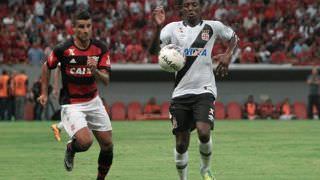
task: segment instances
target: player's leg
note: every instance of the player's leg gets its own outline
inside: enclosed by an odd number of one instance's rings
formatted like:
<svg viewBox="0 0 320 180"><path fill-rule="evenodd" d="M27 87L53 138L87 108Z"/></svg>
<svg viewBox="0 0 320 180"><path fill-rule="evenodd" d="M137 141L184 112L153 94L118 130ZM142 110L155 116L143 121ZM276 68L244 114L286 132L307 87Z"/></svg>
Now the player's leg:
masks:
<svg viewBox="0 0 320 180"><path fill-rule="evenodd" d="M71 138L71 139L67 145L64 162L67 171L71 171L73 168L73 160L76 152L82 152L88 150L91 145L93 141L91 130L88 128L87 123L85 118L86 116L82 111L81 106L77 105L68 105L66 106L62 106L61 111L61 117L64 128L67 133Z"/></svg>
<svg viewBox="0 0 320 180"><path fill-rule="evenodd" d="M67 171L72 171L73 167L74 158L75 154L79 152L83 152L88 150L92 144L93 140L92 137L91 132L88 127L83 127L83 128L77 131L73 137L69 142L66 149L64 163L65 163L65 167Z"/></svg>
<svg viewBox="0 0 320 180"><path fill-rule="evenodd" d="M212 146L211 129L211 125L207 123L203 122L197 122L197 129L199 141L199 149L201 162L200 163L200 172L204 179L212 179L211 166L210 166L212 154Z"/></svg>
<svg viewBox="0 0 320 180"><path fill-rule="evenodd" d="M188 150L190 139L190 133L189 131L186 131L182 132L176 132L175 134L176 142L176 146L174 150L174 155L176 166L176 167L180 180L187 180L188 166Z"/></svg>
<svg viewBox="0 0 320 180"><path fill-rule="evenodd" d="M87 112L87 117L88 127L91 129L100 145L100 151L98 161L98 171L97 180L104 180L108 173L112 164L113 158L113 153L112 132L112 128L110 119L108 115L100 98L98 97L91 102L94 102L87 107L91 110Z"/></svg>
<svg viewBox="0 0 320 180"><path fill-rule="evenodd" d="M191 111L189 106L184 103L180 101L178 103L177 101L172 103L170 106L170 111L172 124L173 128L172 131L175 136L176 142L176 146L174 150L174 155L176 166L176 167L180 180L187 180L188 168L188 150L190 139L190 135L192 119L192 111Z"/></svg>
<svg viewBox="0 0 320 180"><path fill-rule="evenodd" d="M214 123L214 107L213 105L214 99L213 95L209 94L202 94L204 95L199 95L199 96L196 103L193 108L194 110L194 117L196 121L196 125L199 141L199 149L201 162L200 163L200 172L203 177L205 180L209 179L213 179L213 174L212 176L210 164L212 155L212 145L211 130L213 129Z"/></svg>
<svg viewBox="0 0 320 180"><path fill-rule="evenodd" d="M98 142L100 147L100 151L98 159L98 171L97 180L104 180L110 169L112 164L113 158L113 150L112 135L112 131L93 131L93 133L95 136Z"/></svg>

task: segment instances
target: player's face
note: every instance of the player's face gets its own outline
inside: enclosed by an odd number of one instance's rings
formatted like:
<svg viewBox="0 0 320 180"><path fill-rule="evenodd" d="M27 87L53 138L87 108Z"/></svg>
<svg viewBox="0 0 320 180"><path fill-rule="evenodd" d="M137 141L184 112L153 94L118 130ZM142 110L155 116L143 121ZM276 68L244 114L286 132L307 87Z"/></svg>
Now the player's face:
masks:
<svg viewBox="0 0 320 180"><path fill-rule="evenodd" d="M92 23L91 19L87 20L77 20L75 25L74 30L76 38L77 38L81 41L89 41L92 35Z"/></svg>
<svg viewBox="0 0 320 180"><path fill-rule="evenodd" d="M184 0L183 3L183 14L186 19L189 23L198 23L199 20L200 22L200 11L201 9L199 0Z"/></svg>

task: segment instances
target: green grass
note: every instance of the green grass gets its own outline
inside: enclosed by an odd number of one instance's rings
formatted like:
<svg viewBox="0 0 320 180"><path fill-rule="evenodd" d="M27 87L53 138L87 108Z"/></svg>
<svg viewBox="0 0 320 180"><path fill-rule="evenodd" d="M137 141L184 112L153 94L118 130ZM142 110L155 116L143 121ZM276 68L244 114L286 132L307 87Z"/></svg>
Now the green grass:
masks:
<svg viewBox="0 0 320 180"><path fill-rule="evenodd" d="M253 180L296 180L319 179L320 175L320 121L257 121L253 122L243 121L217 121L214 136L214 151L213 166L216 176L220 180L248 179ZM5 122L0 124L0 180L63 179L86 180L95 179L96 171L96 163L99 149L96 141L89 151L76 155L74 171L70 173L65 171L62 163L67 139L65 132L63 138L63 142L55 142L49 128L51 122ZM113 122L115 151L114 162L108 180L177 180L173 155L174 139L171 133L170 122L156 121L154 122ZM191 145L189 149L189 180L199 180L199 157L196 136L193 132Z"/></svg>

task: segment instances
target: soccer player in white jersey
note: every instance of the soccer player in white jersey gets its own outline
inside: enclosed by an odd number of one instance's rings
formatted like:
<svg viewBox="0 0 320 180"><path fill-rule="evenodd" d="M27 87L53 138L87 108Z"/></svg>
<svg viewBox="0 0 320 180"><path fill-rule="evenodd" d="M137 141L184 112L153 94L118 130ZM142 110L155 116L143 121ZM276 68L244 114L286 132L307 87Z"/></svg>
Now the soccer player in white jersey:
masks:
<svg viewBox="0 0 320 180"><path fill-rule="evenodd" d="M199 141L199 148L201 160L200 167L200 173L204 180L212 180L214 177L211 171L210 164L212 153L212 143L211 132L214 126L214 102L217 95L213 66L215 60L218 64L216 70L216 74L223 76L227 74L229 63L233 52L237 45L238 38L233 30L219 21L205 20L201 19L201 10L203 2L200 0L182 0L182 14L183 20L170 23L163 27L165 20L165 13L162 7L157 7L153 12L153 20L156 25L156 32L149 50L151 54L157 54L162 46L169 44L174 44L183 49L183 53L186 59L186 63L182 70L178 71L175 75L175 84L170 107L171 119L176 142L176 146L174 150L175 161L180 180L187 180L188 151L191 130L197 129ZM213 57L211 53L215 41L218 37L227 42L228 42L228 48L225 53Z"/></svg>

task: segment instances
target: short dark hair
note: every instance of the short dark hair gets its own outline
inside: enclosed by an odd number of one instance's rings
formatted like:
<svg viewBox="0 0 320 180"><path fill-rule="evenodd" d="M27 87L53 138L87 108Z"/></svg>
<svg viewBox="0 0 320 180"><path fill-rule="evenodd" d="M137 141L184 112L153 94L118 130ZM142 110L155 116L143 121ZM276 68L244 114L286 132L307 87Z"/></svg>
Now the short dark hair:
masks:
<svg viewBox="0 0 320 180"><path fill-rule="evenodd" d="M75 24L77 20L87 20L91 19L91 13L90 15L89 11L85 10L80 10L82 11L79 11L75 14L74 19L74 24Z"/></svg>
<svg viewBox="0 0 320 180"><path fill-rule="evenodd" d="M176 0L175 3L176 6L182 6L184 1L185 0ZM204 0L199 0L197 1L201 4L199 5L202 5L204 4Z"/></svg>

